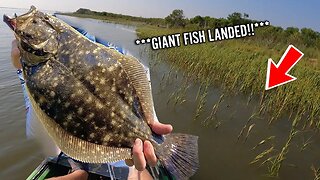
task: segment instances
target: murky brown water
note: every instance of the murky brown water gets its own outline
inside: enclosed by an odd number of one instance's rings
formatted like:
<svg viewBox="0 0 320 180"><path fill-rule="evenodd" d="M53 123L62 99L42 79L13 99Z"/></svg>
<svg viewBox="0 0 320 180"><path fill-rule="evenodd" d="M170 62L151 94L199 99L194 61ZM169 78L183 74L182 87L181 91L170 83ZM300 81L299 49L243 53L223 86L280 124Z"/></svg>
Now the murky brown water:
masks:
<svg viewBox="0 0 320 180"><path fill-rule="evenodd" d="M251 149L264 138L275 135L276 139L273 143L276 149L281 150L289 134L291 123L284 118L271 126L267 125L266 119L262 118L255 119L250 122L255 124L246 142L244 136L237 140L238 135L257 106L257 100L253 100L247 105L247 96L225 96L213 121L213 126L205 127L200 123L208 117L214 104L218 102L223 92L217 88L212 87L208 88L207 102L198 118L194 120L198 101L195 100L199 89L199 83L190 83L185 95L186 103L175 105L173 98L168 102L171 94L183 86L186 79L181 72L172 71L169 81L166 80L170 70L170 66L164 62L148 58L146 48L134 44L136 36L134 27L104 23L96 20L61 16L59 17L71 24L85 29L91 33L116 44L124 48L150 66L153 91L156 111L160 121L173 124L175 132L191 133L199 136L200 169L192 179L269 179L266 175L266 168L248 164L259 153L271 147L268 143L254 150ZM25 137L25 124L23 96L18 79L10 62L10 48L13 35L4 23L0 23L0 60L1 64L0 71L0 154L0 179L24 179L44 158L36 144ZM301 144L313 135L309 133L299 133L294 140L287 157L280 172L280 179L314 179L313 173L310 168L313 163L317 168L320 164L319 134L312 137L313 144L309 146L304 151L300 152ZM17 12L25 13L25 10L9 9L0 8L1 18L3 13L10 14Z"/></svg>

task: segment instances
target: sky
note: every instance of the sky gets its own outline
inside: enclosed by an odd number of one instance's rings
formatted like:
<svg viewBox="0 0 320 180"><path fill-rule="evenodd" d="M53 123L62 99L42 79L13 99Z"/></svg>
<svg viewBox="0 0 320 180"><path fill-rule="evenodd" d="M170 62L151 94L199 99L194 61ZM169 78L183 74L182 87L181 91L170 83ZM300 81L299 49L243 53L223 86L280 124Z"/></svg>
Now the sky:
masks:
<svg viewBox="0 0 320 180"><path fill-rule="evenodd" d="M320 4L320 0L307 0L309 1L297 0L89 0L91 1L83 0L17 0L0 0L0 7L28 8L32 5L36 6L38 9L60 11L75 11L80 8L87 8L92 10L112 12L135 16L150 17L164 17L171 13L175 9L183 9L186 17L193 17L197 15L217 17L227 17L228 14L235 12L248 13L250 19L261 20L269 20L272 25L279 26L286 28L291 26L301 28L305 27L314 29L320 33L320 23L319 18Z"/></svg>

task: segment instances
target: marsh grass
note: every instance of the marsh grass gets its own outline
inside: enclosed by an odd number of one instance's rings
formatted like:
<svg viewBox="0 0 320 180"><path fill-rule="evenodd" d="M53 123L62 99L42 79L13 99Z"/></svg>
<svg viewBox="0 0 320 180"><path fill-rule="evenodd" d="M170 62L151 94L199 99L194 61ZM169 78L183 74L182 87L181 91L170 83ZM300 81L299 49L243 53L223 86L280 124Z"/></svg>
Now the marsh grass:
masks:
<svg viewBox="0 0 320 180"><path fill-rule="evenodd" d="M272 153L273 151L274 153L274 148L273 146L271 147L270 148L265 150L255 157L253 161L250 162L250 164L252 164L256 163L260 161L268 155ZM266 162L265 160L262 164L265 162Z"/></svg>
<svg viewBox="0 0 320 180"><path fill-rule="evenodd" d="M168 104L172 101L174 106L179 105L181 105L187 101L186 97L187 91L190 87L190 85L188 85L188 80L186 80L182 85L182 86L175 91L170 94L168 99L167 104Z"/></svg>
<svg viewBox="0 0 320 180"><path fill-rule="evenodd" d="M301 118L297 112L297 114L292 122L292 124L291 129L286 142L285 143L282 147L280 151L276 149L274 144L272 143L270 148L257 155L254 160L250 162L250 164L254 164L261 161L260 166L266 165L268 170L268 175L272 177L278 177L279 175L280 170L285 159L286 159L286 155L289 153L289 149L293 140L293 139L297 134L303 132L296 129L299 129L299 123ZM262 145L273 140L274 140L275 136L271 136L259 142L253 149L253 150ZM302 148L305 146L309 145L309 138L306 143L304 143Z"/></svg>
<svg viewBox="0 0 320 180"><path fill-rule="evenodd" d="M193 75L198 80L222 87L225 92L234 94L243 93L249 94L248 104L254 96L261 96L260 106L260 114L267 114L271 117L269 123L273 123L285 114L291 111L295 111L299 108L302 108L301 115L308 114L308 123L306 127L320 127L319 119L320 115L320 63L314 64L308 64L312 56L312 60L316 55L316 59L320 59L320 54L316 52L311 53L313 49L307 48L301 49L306 54L303 58L289 73L299 78L298 80L268 91L264 91L267 63L267 59L271 57L277 62L280 58L287 46L278 44L271 49L269 44L262 42L257 42L252 38L243 39L201 44L155 51L153 53L169 62L176 67L184 70ZM158 28L146 26L137 29L140 38L168 34L174 32L180 32L183 30L177 29L173 30L164 28Z"/></svg>
<svg viewBox="0 0 320 180"><path fill-rule="evenodd" d="M260 166L266 165L268 170L268 176L274 177L278 177L279 175L280 170L285 159L289 151L289 148L291 145L293 138L297 135L298 131L294 129L291 129L287 140L279 152L275 147L274 144L271 144L271 147L265 150L256 156L249 164L255 164L261 161ZM264 144L273 140L274 140L275 136L271 136L259 142L253 149L254 150L258 147L262 146Z"/></svg>
<svg viewBox="0 0 320 180"><path fill-rule="evenodd" d="M305 150L310 146L308 145L311 145L313 141L312 140L313 136L309 137L306 141L304 141L300 149L300 153L301 152Z"/></svg>
<svg viewBox="0 0 320 180"><path fill-rule="evenodd" d="M270 40L264 40L255 37L210 43L199 44L154 51L150 54L156 54L157 58L164 59L177 69L184 70L188 76L192 76L197 81L202 83L197 95L198 103L194 119L197 119L202 111L206 100L208 84L221 87L225 94L231 95L248 94L247 105L251 102L253 98L260 98L259 105L241 130L238 136L238 141L245 132L244 143L247 139L254 125L251 121L262 116L267 117L270 125L275 123L283 117L289 115L289 118L292 122L292 128L287 140L280 151L276 154L276 148L273 146L259 154L252 162L255 163L264 159L261 165L267 165L270 176L278 176L282 164L288 152L292 140L298 131L298 129L311 129L315 131L320 131L320 62L319 64L320 54L319 47L309 48L301 44L297 47L305 54L301 61L290 71L290 74L298 78L297 80L282 86L266 91L264 90L267 68L267 59L271 58L277 63L281 57L288 45ZM148 26L137 28L138 37L143 38L175 33L186 31L181 29L170 29ZM209 117L202 121L202 124L209 125L215 120L215 115L220 103L219 101L212 109ZM257 147L276 137L272 136L270 138L260 142ZM259 31L257 31L255 36L259 37ZM310 142L304 144L308 146Z"/></svg>
<svg viewBox="0 0 320 180"><path fill-rule="evenodd" d="M254 150L259 147L275 139L275 136L269 136L268 138L264 139L257 144L257 145L252 148L252 150Z"/></svg>
<svg viewBox="0 0 320 180"><path fill-rule="evenodd" d="M320 180L320 168L315 168L313 164L311 167L312 172L313 170L314 176L314 180Z"/></svg>
<svg viewBox="0 0 320 180"><path fill-rule="evenodd" d="M298 80L268 91L264 91L267 63L267 58L272 57L275 61L279 60L287 45L276 45L272 48L268 47L271 45L263 42L257 42L252 38L243 39L201 44L190 46L183 46L176 48L154 51L153 53L166 60L179 69L183 69L195 77L202 82L207 82L222 87L225 92L235 94L244 93L249 94L248 104L254 96L260 96L260 114L267 113L271 118L269 124L273 123L285 114L292 111L297 111L298 108L302 108L301 115L307 114L308 123L305 127L311 127L320 128L320 72L320 63L309 64L310 59L320 59L320 53L312 51L316 49L307 48L301 49L306 54L303 58L289 73L299 78ZM183 30L178 29L172 30L172 29L148 27L138 28L138 37L150 37L160 35L169 34L173 32L179 32Z"/></svg>
<svg viewBox="0 0 320 180"><path fill-rule="evenodd" d="M208 83L204 84L206 85L201 85L199 88L196 98L197 101L198 99L198 103L195 114L193 121L197 120L201 113L202 112L207 100L207 98L206 98L208 94Z"/></svg>
<svg viewBox="0 0 320 180"><path fill-rule="evenodd" d="M268 168L270 176L278 177L280 169L284 160L286 159L286 156L289 151L289 147L291 143L293 138L294 138L297 133L297 131L293 129L290 132L289 136L286 143L285 144L282 148L280 152L274 157L270 160L269 161L270 164Z"/></svg>
<svg viewBox="0 0 320 180"><path fill-rule="evenodd" d="M218 102L214 104L211 111L209 116L201 122L205 126L210 126L214 124L214 123L217 119L216 115L218 111L220 105L223 101L224 95L223 93L219 98ZM220 122L216 122L215 126L216 128L220 126L221 122L219 121Z"/></svg>

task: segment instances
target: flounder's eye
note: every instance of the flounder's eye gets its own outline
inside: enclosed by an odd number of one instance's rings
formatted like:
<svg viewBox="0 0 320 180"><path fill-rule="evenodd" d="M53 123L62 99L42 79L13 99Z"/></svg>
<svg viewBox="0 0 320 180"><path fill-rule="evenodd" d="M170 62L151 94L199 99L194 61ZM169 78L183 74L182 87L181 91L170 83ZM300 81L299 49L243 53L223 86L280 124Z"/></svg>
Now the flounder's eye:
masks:
<svg viewBox="0 0 320 180"><path fill-rule="evenodd" d="M44 56L48 54L48 53L43 51L43 49L34 49L28 44L23 41L21 41L21 47L26 51L35 55L40 56Z"/></svg>
<svg viewBox="0 0 320 180"><path fill-rule="evenodd" d="M32 20L32 22L33 24L37 24L37 21L36 20Z"/></svg>
<svg viewBox="0 0 320 180"><path fill-rule="evenodd" d="M32 35L31 35L27 33L25 33L25 36L28 38L32 39L33 38Z"/></svg>

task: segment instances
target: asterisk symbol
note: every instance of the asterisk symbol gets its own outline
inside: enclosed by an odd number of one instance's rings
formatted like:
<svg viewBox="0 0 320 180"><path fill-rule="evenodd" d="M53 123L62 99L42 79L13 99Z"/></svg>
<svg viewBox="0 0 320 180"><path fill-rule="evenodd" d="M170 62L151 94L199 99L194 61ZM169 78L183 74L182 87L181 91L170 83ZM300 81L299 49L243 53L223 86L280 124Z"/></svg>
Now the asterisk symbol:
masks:
<svg viewBox="0 0 320 180"><path fill-rule="evenodd" d="M264 22L260 22L260 25L261 27L264 26Z"/></svg>
<svg viewBox="0 0 320 180"><path fill-rule="evenodd" d="M270 23L269 21L265 21L265 25L267 26L271 24Z"/></svg>
<svg viewBox="0 0 320 180"><path fill-rule="evenodd" d="M149 42L151 41L149 37L146 41L147 43L151 43Z"/></svg>
<svg viewBox="0 0 320 180"><path fill-rule="evenodd" d="M140 40L137 40L135 41L138 46L140 44Z"/></svg>
<svg viewBox="0 0 320 180"><path fill-rule="evenodd" d="M141 42L143 45L145 43L145 39L142 39Z"/></svg>

